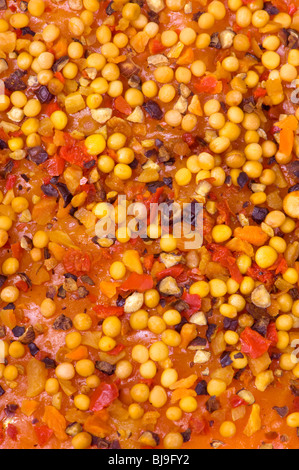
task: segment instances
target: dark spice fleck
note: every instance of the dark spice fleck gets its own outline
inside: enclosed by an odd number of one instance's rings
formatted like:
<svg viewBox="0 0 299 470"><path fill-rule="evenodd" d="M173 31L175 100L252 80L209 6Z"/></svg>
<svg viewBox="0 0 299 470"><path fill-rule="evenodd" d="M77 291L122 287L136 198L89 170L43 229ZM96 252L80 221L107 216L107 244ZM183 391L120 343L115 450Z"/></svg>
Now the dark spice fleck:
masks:
<svg viewBox="0 0 299 470"><path fill-rule="evenodd" d="M0 150L8 149L8 145L4 140L0 139Z"/></svg>
<svg viewBox="0 0 299 470"><path fill-rule="evenodd" d="M28 156L31 161L37 165L39 165L43 163L48 159L48 155L46 151L40 146L36 146L28 149Z"/></svg>
<svg viewBox="0 0 299 470"><path fill-rule="evenodd" d="M273 408L278 414L281 418L284 418L289 412L289 410L287 406L282 407L274 406Z"/></svg>
<svg viewBox="0 0 299 470"><path fill-rule="evenodd" d="M213 413L213 412L218 410L220 408L220 404L218 399L214 396L211 396L207 401L205 405L206 409L209 413Z"/></svg>
<svg viewBox="0 0 299 470"><path fill-rule="evenodd" d="M21 326L17 326L12 329L12 332L15 337L19 337L23 335L25 331L25 327Z"/></svg>
<svg viewBox="0 0 299 470"><path fill-rule="evenodd" d="M41 189L45 195L49 197L53 197L57 198L59 195L59 194L56 188L50 184L43 184L42 186L41 184Z"/></svg>
<svg viewBox="0 0 299 470"><path fill-rule="evenodd" d="M220 363L222 368L226 367L232 364L233 362L230 357L230 353L229 351L225 351L221 354L220 359Z"/></svg>
<svg viewBox="0 0 299 470"><path fill-rule="evenodd" d="M53 73L60 72L69 61L69 57L66 55L64 56L63 56L57 60L55 62L52 67L52 71L55 72Z"/></svg>
<svg viewBox="0 0 299 470"><path fill-rule="evenodd" d="M44 103L48 103L54 98L54 94L53 96L45 85L42 86L40 86L35 92L36 95L38 100L43 104Z"/></svg>
<svg viewBox="0 0 299 470"><path fill-rule="evenodd" d="M148 100L147 102L143 104L143 106L146 111L150 116L152 118L157 120L161 120L163 116L163 113L160 107L156 102L152 100Z"/></svg>
<svg viewBox="0 0 299 470"><path fill-rule="evenodd" d="M30 353L33 357L40 351L38 347L37 347L35 343L29 343L28 345Z"/></svg>
<svg viewBox="0 0 299 470"><path fill-rule="evenodd" d="M183 442L187 442L190 441L191 437L191 432L192 432L190 428L187 429L187 430L181 433L181 434L183 438Z"/></svg>
<svg viewBox="0 0 299 470"><path fill-rule="evenodd" d="M41 363L42 361L45 365L47 370L48 369L54 369L56 368L56 364L55 360L52 359L48 357L44 357L46 358L41 359Z"/></svg>
<svg viewBox="0 0 299 470"><path fill-rule="evenodd" d="M15 417L14 416L18 408L18 405L16 404L8 404L4 409L5 415L9 418Z"/></svg>
<svg viewBox="0 0 299 470"><path fill-rule="evenodd" d="M96 361L95 364L96 369L109 376L114 374L116 367L116 365L113 365L105 361Z"/></svg>
<svg viewBox="0 0 299 470"><path fill-rule="evenodd" d="M208 395L207 388L207 382L204 380L200 380L202 381L199 381L195 388L195 392L200 396L201 395Z"/></svg>
<svg viewBox="0 0 299 470"><path fill-rule="evenodd" d="M7 279L7 276L3 275L0 275L0 288L3 286Z"/></svg>
<svg viewBox="0 0 299 470"><path fill-rule="evenodd" d="M61 314L55 321L53 325L53 329L57 330L61 330L65 331L71 329L73 325L71 318L67 317L63 314Z"/></svg>
<svg viewBox="0 0 299 470"><path fill-rule="evenodd" d="M269 212L267 208L255 206L251 215L252 218L257 224L261 224L265 219L268 213Z"/></svg>
<svg viewBox="0 0 299 470"><path fill-rule="evenodd" d="M27 87L25 83L23 82L22 78L27 72L19 70L17 70L11 74L8 78L4 80L5 87L10 91L18 91L25 90Z"/></svg>
<svg viewBox="0 0 299 470"><path fill-rule="evenodd" d="M242 188L248 183L249 179L248 175L246 173L241 171L237 179L238 185Z"/></svg>
<svg viewBox="0 0 299 470"><path fill-rule="evenodd" d="M59 181L56 185L57 188L64 202L64 208L68 206L69 205L71 201L73 196L72 195L65 184L60 182Z"/></svg>
<svg viewBox="0 0 299 470"><path fill-rule="evenodd" d="M21 28L21 30L22 36L27 35L33 36L33 37L37 34L29 27L28 26Z"/></svg>
<svg viewBox="0 0 299 470"><path fill-rule="evenodd" d="M206 334L206 337L209 342L211 342L211 339L217 327L217 325L215 324L209 324L208 327Z"/></svg>

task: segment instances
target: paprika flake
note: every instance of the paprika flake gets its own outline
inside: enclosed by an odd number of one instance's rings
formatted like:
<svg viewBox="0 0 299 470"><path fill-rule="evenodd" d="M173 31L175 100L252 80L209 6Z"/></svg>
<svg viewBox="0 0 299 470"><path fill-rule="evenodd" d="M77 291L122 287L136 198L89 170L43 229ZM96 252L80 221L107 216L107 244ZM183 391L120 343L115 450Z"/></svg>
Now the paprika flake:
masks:
<svg viewBox="0 0 299 470"><path fill-rule="evenodd" d="M100 411L108 406L118 397L119 393L117 386L114 383L110 384L102 382L95 390L92 394L90 400L90 404L89 409L92 411Z"/></svg>
<svg viewBox="0 0 299 470"><path fill-rule="evenodd" d="M246 327L240 336L241 348L241 352L249 355L252 359L256 359L262 356L266 352L267 352L271 344L271 341L261 335L256 331L251 329L250 327Z"/></svg>

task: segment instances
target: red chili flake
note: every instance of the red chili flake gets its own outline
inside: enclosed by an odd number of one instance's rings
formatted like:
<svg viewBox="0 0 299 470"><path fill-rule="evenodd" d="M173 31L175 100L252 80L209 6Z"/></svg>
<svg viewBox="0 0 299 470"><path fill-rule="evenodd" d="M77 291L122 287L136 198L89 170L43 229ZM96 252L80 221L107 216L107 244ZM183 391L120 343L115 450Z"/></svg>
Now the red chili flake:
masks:
<svg viewBox="0 0 299 470"><path fill-rule="evenodd" d="M15 242L17 243L11 244L11 247L10 247L14 258L18 259L20 261L23 251L23 249L20 244L20 242Z"/></svg>
<svg viewBox="0 0 299 470"><path fill-rule="evenodd" d="M53 434L53 430L51 429L46 425L38 425L40 426L35 426L34 429L38 442L38 443L40 447L44 447L46 445Z"/></svg>
<svg viewBox="0 0 299 470"><path fill-rule="evenodd" d="M219 83L216 77L212 75L208 75L202 78L201 78L199 82L195 82L194 85L195 89L200 93L207 93L211 94L216 93L218 84Z"/></svg>
<svg viewBox="0 0 299 470"><path fill-rule="evenodd" d="M84 168L84 164L89 162L93 160L92 156L88 154L87 150L83 141L78 141L72 138L69 134L65 133L64 135L66 143L66 145L61 147L59 152L59 156L63 159L72 164L77 165Z"/></svg>
<svg viewBox="0 0 299 470"><path fill-rule="evenodd" d="M149 255L145 255L144 258L143 264L146 271L150 271L153 265L154 261L154 255L152 254L147 254Z"/></svg>
<svg viewBox="0 0 299 470"><path fill-rule="evenodd" d="M7 426L6 431L7 435L13 440L16 441L17 439L18 430L15 425L14 425L10 423Z"/></svg>
<svg viewBox="0 0 299 470"><path fill-rule="evenodd" d="M24 281L22 280L15 282L15 285L19 290L23 292L27 292L29 288L28 284Z"/></svg>
<svg viewBox="0 0 299 470"><path fill-rule="evenodd" d="M65 165L65 160L60 157L57 155L47 160L43 165L49 176L53 177L54 176L59 176L63 173Z"/></svg>
<svg viewBox="0 0 299 470"><path fill-rule="evenodd" d="M255 280L257 280L261 282L266 285L264 286L269 289L272 285L274 281L274 274L270 271L269 270L260 268L256 263L253 263L251 267L247 270L247 274Z"/></svg>
<svg viewBox="0 0 299 470"><path fill-rule="evenodd" d="M0 129L0 139L5 141L6 143L9 139L9 137L5 131L1 128Z"/></svg>
<svg viewBox="0 0 299 470"><path fill-rule="evenodd" d="M58 79L61 83L65 83L65 79L62 73L57 71L54 75L54 77Z"/></svg>
<svg viewBox="0 0 299 470"><path fill-rule="evenodd" d="M203 418L200 418L192 417L190 420L189 424L191 428L193 434L207 434L209 427L207 420Z"/></svg>
<svg viewBox="0 0 299 470"><path fill-rule="evenodd" d="M268 268L270 272L271 271L275 271L276 276L277 275L281 273L283 273L282 274L286 272L288 268L288 265L284 257L280 254L277 259L275 263L270 267Z"/></svg>
<svg viewBox="0 0 299 470"><path fill-rule="evenodd" d="M65 253L63 258L63 262L66 272L71 273L77 275L77 274L89 272L91 267L91 261L89 255L79 250L72 249L68 249Z"/></svg>
<svg viewBox="0 0 299 470"><path fill-rule="evenodd" d="M292 411L299 411L299 397L295 397L293 401L293 406L294 410Z"/></svg>
<svg viewBox="0 0 299 470"><path fill-rule="evenodd" d="M46 106L45 113L46 114L50 117L53 112L61 109L57 103L53 102L51 103L50 103Z"/></svg>
<svg viewBox="0 0 299 470"><path fill-rule="evenodd" d="M133 290L139 292L143 292L152 288L154 284L152 276L148 274L139 274L134 272L129 275L129 277L122 284L119 288L119 290L124 291L128 291Z"/></svg>
<svg viewBox="0 0 299 470"><path fill-rule="evenodd" d="M297 9L296 5L293 2L290 6L289 4L288 10L288 14L291 16L292 16L296 13Z"/></svg>
<svg viewBox="0 0 299 470"><path fill-rule="evenodd" d="M201 298L198 294L190 294L185 291L184 292L182 296L182 300L183 300L189 305L189 309L187 310L187 314L191 316L194 313L200 310L201 306L202 303Z"/></svg>
<svg viewBox="0 0 299 470"><path fill-rule="evenodd" d="M118 345L114 347L111 351L108 352L109 355L116 356L126 347L122 344L118 344Z"/></svg>
<svg viewBox="0 0 299 470"><path fill-rule="evenodd" d="M191 133L187 133L183 134L182 138L184 142L188 144L189 147L195 144L196 139L195 138Z"/></svg>
<svg viewBox="0 0 299 470"><path fill-rule="evenodd" d="M113 109L115 109L119 111L121 113L126 115L130 115L132 113L132 109L130 106L122 96L118 96L113 102Z"/></svg>
<svg viewBox="0 0 299 470"><path fill-rule="evenodd" d="M246 405L246 402L242 398L237 395L232 395L229 400L230 404L230 405L232 408L236 408L242 405Z"/></svg>
<svg viewBox="0 0 299 470"><path fill-rule="evenodd" d="M255 100L257 100L261 97L262 97L266 96L267 92L267 90L263 88L259 87L253 92L255 93L253 93Z"/></svg>
<svg viewBox="0 0 299 470"><path fill-rule="evenodd" d="M152 55L157 54L163 52L166 48L159 40L155 39L151 39L149 42L149 50L151 54Z"/></svg>
<svg viewBox="0 0 299 470"><path fill-rule="evenodd" d="M236 263L236 259L233 256L230 250L224 246L213 243L207 246L208 250L212 252L212 260L220 263L224 267L226 267L229 271L231 276L234 280L240 284L243 279L243 277Z"/></svg>
<svg viewBox="0 0 299 470"><path fill-rule="evenodd" d="M266 81L268 79L270 72L267 70L266 70L261 74L260 78L260 82Z"/></svg>
<svg viewBox="0 0 299 470"><path fill-rule="evenodd" d="M102 382L91 395L90 404L89 410L94 411L100 411L108 406L118 397L119 393L118 389L114 383L110 384Z"/></svg>
<svg viewBox="0 0 299 470"><path fill-rule="evenodd" d="M15 175L9 175L6 181L5 189L8 190L12 189L14 186L16 182L17 178L17 176Z"/></svg>
<svg viewBox="0 0 299 470"><path fill-rule="evenodd" d="M93 309L98 316L102 319L104 319L110 316L116 316L118 317L124 314L124 310L123 307L113 306L107 306L99 305L95 305L93 308Z"/></svg>
<svg viewBox="0 0 299 470"><path fill-rule="evenodd" d="M179 264L163 270L157 273L156 276L157 280L159 281L164 278L168 276L170 276L176 279L184 272L184 266L180 264Z"/></svg>
<svg viewBox="0 0 299 470"><path fill-rule="evenodd" d="M266 338L270 341L272 346L276 346L276 345L278 341L278 336L276 327L274 322L270 322L267 328Z"/></svg>
<svg viewBox="0 0 299 470"><path fill-rule="evenodd" d="M261 356L266 352L267 352L271 344L271 341L264 337L254 330L248 327L246 327L240 336L241 348L241 352L249 355L253 359L259 358Z"/></svg>

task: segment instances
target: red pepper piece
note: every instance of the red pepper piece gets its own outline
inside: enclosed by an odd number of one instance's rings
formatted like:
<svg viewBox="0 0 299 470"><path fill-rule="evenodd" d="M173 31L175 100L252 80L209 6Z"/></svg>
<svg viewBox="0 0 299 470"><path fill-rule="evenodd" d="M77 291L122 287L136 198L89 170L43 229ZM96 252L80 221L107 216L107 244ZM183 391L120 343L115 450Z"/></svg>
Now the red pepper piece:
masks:
<svg viewBox="0 0 299 470"><path fill-rule="evenodd" d="M293 411L299 411L299 397L295 397L293 401L293 409L294 407Z"/></svg>
<svg viewBox="0 0 299 470"><path fill-rule="evenodd" d="M125 346L122 344L118 344L118 345L114 347L111 351L108 352L109 355L116 356L123 350Z"/></svg>
<svg viewBox="0 0 299 470"><path fill-rule="evenodd" d="M203 418L192 417L189 422L191 429L194 434L207 434L209 427L207 420Z"/></svg>
<svg viewBox="0 0 299 470"><path fill-rule="evenodd" d="M153 254L149 254L145 256L144 255L144 260L143 265L144 263L144 269L145 267L146 271L150 271L153 265L154 260L154 256Z"/></svg>
<svg viewBox="0 0 299 470"><path fill-rule="evenodd" d="M194 83L194 86L197 92L202 93L207 93L212 94L216 92L217 90L218 83L219 83L216 77L212 75L208 75L202 78L201 78L199 82L198 83Z"/></svg>
<svg viewBox="0 0 299 470"><path fill-rule="evenodd" d="M123 307L111 306L95 305L93 308L93 309L99 317L103 319L108 317L111 316L115 316L119 317L119 316L123 315L124 311Z"/></svg>
<svg viewBox="0 0 299 470"><path fill-rule="evenodd" d="M121 286L118 288L122 291L127 291L132 290L140 292L143 292L152 288L154 284L152 276L148 274L145 274L131 273L127 280L123 282Z"/></svg>
<svg viewBox="0 0 299 470"><path fill-rule="evenodd" d="M118 96L114 101L113 103L113 107L121 113L126 115L130 115L132 112L132 108L122 96Z"/></svg>
<svg viewBox="0 0 299 470"><path fill-rule="evenodd" d="M184 266L180 264L179 264L163 270L157 273L156 276L157 280L159 281L164 278L168 276L170 276L176 279L179 276L184 272Z"/></svg>
<svg viewBox="0 0 299 470"><path fill-rule="evenodd" d="M251 267L247 270L247 274L255 280L262 282L265 286L267 288L271 287L274 281L274 275L271 271L264 269L260 268L256 263L253 263Z"/></svg>
<svg viewBox="0 0 299 470"><path fill-rule="evenodd" d="M241 346L241 352L248 354L251 358L255 359L260 357L266 352L267 352L271 344L271 341L261 335L257 332L248 327L247 326L240 336Z"/></svg>
<svg viewBox="0 0 299 470"><path fill-rule="evenodd" d="M296 5L293 3L289 5L288 9L288 13L291 17L292 16L296 13L297 9Z"/></svg>
<svg viewBox="0 0 299 470"><path fill-rule="evenodd" d="M65 165L65 160L60 157L57 155L45 161L44 166L49 176L53 177L54 176L59 176L63 173Z"/></svg>
<svg viewBox="0 0 299 470"><path fill-rule="evenodd" d="M283 274L288 269L288 265L284 257L280 254L277 259L275 263L269 268L268 267L269 271L275 271L275 275L282 273Z"/></svg>
<svg viewBox="0 0 299 470"><path fill-rule="evenodd" d="M63 263L67 273L68 272L77 275L77 274L89 272L91 267L91 262L90 258L88 254L81 251L72 249L68 249L64 255L63 259Z"/></svg>
<svg viewBox="0 0 299 470"><path fill-rule="evenodd" d="M28 284L25 281L21 280L19 282L18 280L15 284L18 289L23 292L27 292L29 288Z"/></svg>
<svg viewBox="0 0 299 470"><path fill-rule="evenodd" d="M45 111L45 112L48 116L52 116L50 115L55 111L60 110L60 108L58 104L54 102L53 103L49 103L46 108Z"/></svg>
<svg viewBox="0 0 299 470"><path fill-rule="evenodd" d="M201 297L197 294L190 294L185 291L184 292L182 296L182 300L184 300L189 306L188 313L190 316L194 313L200 310L202 302L201 301Z"/></svg>
<svg viewBox="0 0 299 470"><path fill-rule="evenodd" d="M246 402L242 398L237 395L232 395L230 398L230 404L232 408L237 408L237 407L242 405L246 405Z"/></svg>
<svg viewBox="0 0 299 470"><path fill-rule="evenodd" d="M46 425L42 425L38 426L35 426L34 429L38 442L38 443L40 447L44 447L48 442L53 434L53 430L52 430Z"/></svg>
<svg viewBox="0 0 299 470"><path fill-rule="evenodd" d="M14 258L18 259L20 261L22 254L23 250L20 244L20 242L17 242L11 245L11 250Z"/></svg>
<svg viewBox="0 0 299 470"><path fill-rule="evenodd" d="M218 262L224 267L228 269L232 278L233 279L240 284L243 279L243 277L236 263L236 261L232 254L230 250L224 246L215 244L211 244L207 246L209 250L212 251L212 259L214 262Z"/></svg>
<svg viewBox="0 0 299 470"><path fill-rule="evenodd" d="M109 384L103 382L97 387L91 396L90 403L90 410L95 412L96 411L100 411L111 404L114 400L118 397L119 393L118 389L115 384Z"/></svg>
<svg viewBox="0 0 299 470"><path fill-rule="evenodd" d="M278 341L278 336L276 327L274 322L270 322L267 329L266 338L270 341L272 346L276 346L276 345Z"/></svg>
<svg viewBox="0 0 299 470"><path fill-rule="evenodd" d="M149 49L151 54L157 54L163 52L166 48L159 40L155 39L151 39L149 42Z"/></svg>
<svg viewBox="0 0 299 470"><path fill-rule="evenodd" d="M15 175L9 175L7 178L5 188L7 190L9 190L13 188L16 182L17 178L17 176Z"/></svg>
<svg viewBox="0 0 299 470"><path fill-rule="evenodd" d="M15 425L14 425L10 423L7 426L6 431L7 435L13 440L16 441L17 439L18 430Z"/></svg>
<svg viewBox="0 0 299 470"><path fill-rule="evenodd" d="M61 158L69 162L69 163L77 165L84 168L84 164L93 160L93 156L89 155L85 146L84 141L79 141L70 136L68 133L64 133L64 139L66 144L60 148L59 155Z"/></svg>
<svg viewBox="0 0 299 470"><path fill-rule="evenodd" d="M266 96L267 92L267 90L263 88L259 87L253 92L255 100L259 99L258 98Z"/></svg>

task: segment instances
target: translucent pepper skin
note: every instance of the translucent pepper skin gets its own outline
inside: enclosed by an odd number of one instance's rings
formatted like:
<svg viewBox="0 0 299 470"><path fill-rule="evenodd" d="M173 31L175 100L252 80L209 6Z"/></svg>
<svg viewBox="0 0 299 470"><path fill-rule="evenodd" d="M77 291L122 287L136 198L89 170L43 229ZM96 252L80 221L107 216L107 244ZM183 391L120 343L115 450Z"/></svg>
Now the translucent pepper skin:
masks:
<svg viewBox="0 0 299 470"><path fill-rule="evenodd" d="M255 331L248 327L247 326L240 336L240 339L242 347L241 348L242 353L248 354L252 359L256 359L262 356L266 352L267 352L271 344L271 340L265 338Z"/></svg>
<svg viewBox="0 0 299 470"><path fill-rule="evenodd" d="M119 393L117 386L115 384L101 383L93 393L91 397L90 404L90 410L94 412L96 411L100 411L108 406L118 397Z"/></svg>

